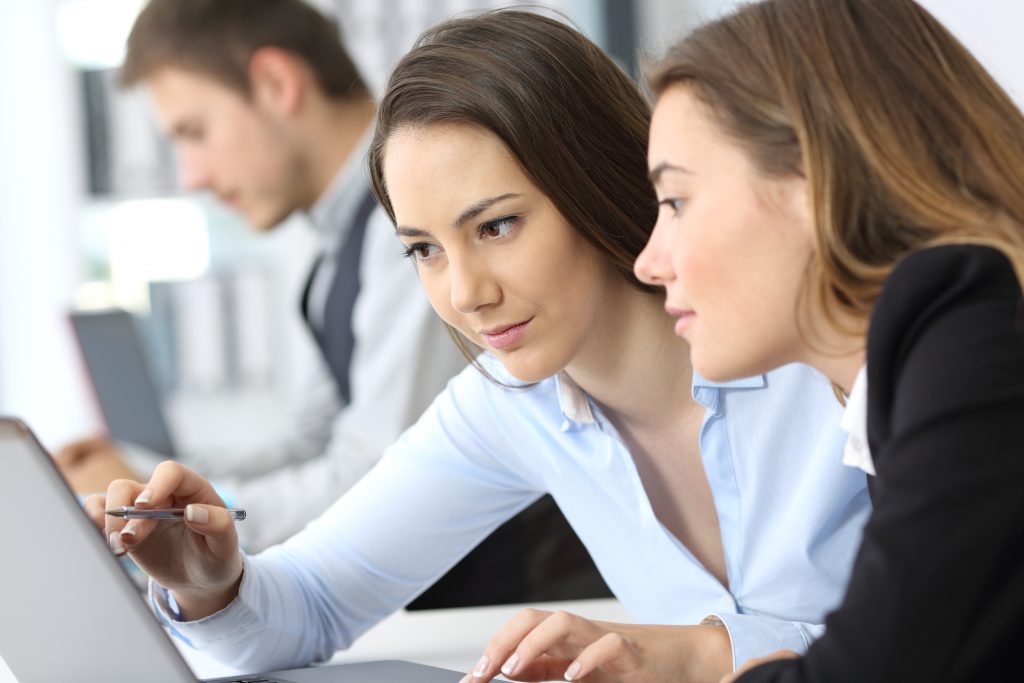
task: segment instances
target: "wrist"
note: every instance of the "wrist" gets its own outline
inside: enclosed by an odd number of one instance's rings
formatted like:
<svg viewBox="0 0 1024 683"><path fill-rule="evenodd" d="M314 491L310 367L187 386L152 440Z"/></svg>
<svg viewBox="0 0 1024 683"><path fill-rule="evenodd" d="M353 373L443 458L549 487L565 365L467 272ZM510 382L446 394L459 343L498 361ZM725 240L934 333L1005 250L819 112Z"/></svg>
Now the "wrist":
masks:
<svg viewBox="0 0 1024 683"><path fill-rule="evenodd" d="M181 588L176 588L169 591L173 597L178 609L177 610L179 616L182 621L196 621L213 615L227 607L238 596L243 574L241 565L233 582L221 589L210 589L200 590Z"/></svg>
<svg viewBox="0 0 1024 683"><path fill-rule="evenodd" d="M733 660L732 645L728 630L723 624L703 623L700 625L687 627L693 633L686 640L690 645L686 654L688 675L686 680L696 683L718 683L722 677L733 672Z"/></svg>

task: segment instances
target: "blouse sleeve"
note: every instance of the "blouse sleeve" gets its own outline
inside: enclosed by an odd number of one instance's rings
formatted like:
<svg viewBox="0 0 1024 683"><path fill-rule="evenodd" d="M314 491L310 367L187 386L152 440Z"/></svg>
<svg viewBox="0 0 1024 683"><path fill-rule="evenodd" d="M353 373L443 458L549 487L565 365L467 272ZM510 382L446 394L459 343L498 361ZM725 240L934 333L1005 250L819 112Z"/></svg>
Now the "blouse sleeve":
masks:
<svg viewBox="0 0 1024 683"><path fill-rule="evenodd" d="M380 463L325 513L295 537L256 556L246 557L239 596L221 612L193 623L177 621L167 595L158 585L150 587L154 607L175 635L219 661L241 670L263 671L290 668L328 659L337 649L349 646L356 637L418 595L500 524L541 496L538 485L508 459L514 457L510 433L515 431L515 417L501 407L511 403L471 367L454 379L417 423L384 456Z"/></svg>

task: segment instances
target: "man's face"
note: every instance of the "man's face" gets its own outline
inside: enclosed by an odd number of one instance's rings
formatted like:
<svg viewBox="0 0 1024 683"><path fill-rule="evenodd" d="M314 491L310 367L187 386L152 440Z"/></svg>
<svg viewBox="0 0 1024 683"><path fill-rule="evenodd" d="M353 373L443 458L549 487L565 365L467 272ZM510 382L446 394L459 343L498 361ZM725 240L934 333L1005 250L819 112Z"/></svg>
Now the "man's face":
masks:
<svg viewBox="0 0 1024 683"><path fill-rule="evenodd" d="M145 81L162 127L175 146L179 156L181 181L188 190L211 190L222 200L245 217L255 230L268 231L301 207L302 185L305 164L299 146L286 121L255 98L251 100L213 79L196 72L165 66Z"/></svg>

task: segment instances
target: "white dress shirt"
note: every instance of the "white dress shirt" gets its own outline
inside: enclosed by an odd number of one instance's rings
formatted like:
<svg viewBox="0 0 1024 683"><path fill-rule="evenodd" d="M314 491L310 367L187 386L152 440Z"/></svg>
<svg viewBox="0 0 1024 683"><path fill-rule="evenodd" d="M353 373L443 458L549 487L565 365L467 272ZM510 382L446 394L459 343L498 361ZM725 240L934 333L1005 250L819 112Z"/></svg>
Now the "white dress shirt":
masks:
<svg viewBox="0 0 1024 683"><path fill-rule="evenodd" d="M860 469L872 476L876 475L867 435L867 379L866 366L862 366L851 389L841 421L841 428L849 434L844 449L842 461L844 465Z"/></svg>
<svg viewBox="0 0 1024 683"><path fill-rule="evenodd" d="M241 670L274 670L326 659L425 589L492 530L546 492L550 492L589 551L610 588L639 622L691 624L714 612L730 630L735 663L785 647L801 652L822 632L821 620L840 600L869 509L865 476L839 462L845 436L838 426L841 410L826 379L807 366L791 365L763 376L719 385L694 376L693 396L707 408L700 433L701 454L718 513L729 584L727 589L657 520L627 447L596 404L566 376L556 376L523 390L506 390L490 382L471 366L454 379L415 425L387 453L379 464L318 520L284 544L247 558L238 598L222 611L197 622L174 621L162 588L152 586L158 610L179 636ZM483 357L488 369L499 380L516 383L495 360Z"/></svg>

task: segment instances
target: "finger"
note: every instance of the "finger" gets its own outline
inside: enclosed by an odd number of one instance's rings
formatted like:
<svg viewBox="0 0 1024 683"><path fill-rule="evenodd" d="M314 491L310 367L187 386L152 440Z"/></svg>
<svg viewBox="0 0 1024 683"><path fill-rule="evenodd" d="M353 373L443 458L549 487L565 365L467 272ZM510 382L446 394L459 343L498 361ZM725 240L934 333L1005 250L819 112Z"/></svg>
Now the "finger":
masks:
<svg viewBox="0 0 1024 683"><path fill-rule="evenodd" d="M471 673L474 679L487 681L497 675L501 666L505 663L516 647L529 632L550 615L547 611L528 608L520 611L502 627L496 635L488 642L483 654L474 667Z"/></svg>
<svg viewBox="0 0 1024 683"><path fill-rule="evenodd" d="M514 651L501 667L501 672L506 676L516 676L521 667L528 665L543 654L571 661L585 648L605 635L606 631L585 618L560 610L551 614L539 623L514 646Z"/></svg>
<svg viewBox="0 0 1024 683"><path fill-rule="evenodd" d="M142 488L142 484L129 480L120 479L112 482L108 487L106 497L96 496L91 497L86 501L91 501L89 511L95 521L102 512L104 535L114 555L120 556L125 554L128 550L125 544L125 540L137 543L137 538L130 536L126 539L122 538L122 530L129 521L119 517L105 514L106 507L115 508L130 505ZM101 511L95 507L101 499L105 507ZM138 528L133 526L132 530Z"/></svg>
<svg viewBox="0 0 1024 683"><path fill-rule="evenodd" d="M127 521L120 530L119 535L119 539L126 552L132 552L142 544L157 527L161 522L154 520L131 519Z"/></svg>
<svg viewBox="0 0 1024 683"><path fill-rule="evenodd" d="M225 506L208 481L192 470L174 461L164 461L157 466L145 487L132 502L141 507L160 507L174 503L182 505L194 502Z"/></svg>
<svg viewBox="0 0 1024 683"><path fill-rule="evenodd" d="M238 551L237 533L234 520L230 512L222 506L197 504L189 504L185 510L185 524L194 532L204 537L205 541L210 552L216 557L222 559L234 558Z"/></svg>
<svg viewBox="0 0 1024 683"><path fill-rule="evenodd" d="M568 681L573 681L581 679L600 669L611 674L616 678L634 671L641 665L638 654L632 645L621 633L611 632L605 634L583 649L576 658L563 673L563 678Z"/></svg>
<svg viewBox="0 0 1024 683"><path fill-rule="evenodd" d="M98 530L103 531L105 528L107 517L105 513L106 507L106 497L102 495L91 495L84 500L82 506L84 510Z"/></svg>
<svg viewBox="0 0 1024 683"><path fill-rule="evenodd" d="M764 656L755 658L748 660L735 672L733 680L738 678L745 673L763 664L773 661L787 659L799 658L799 654L790 650L779 650Z"/></svg>
<svg viewBox="0 0 1024 683"><path fill-rule="evenodd" d="M541 655L528 663L522 664L516 668L515 674L507 677L512 680L533 682L562 680L565 673L572 663L570 659Z"/></svg>
<svg viewBox="0 0 1024 683"><path fill-rule="evenodd" d="M131 506L143 487L137 482L125 479L117 479L109 484L105 498L106 509L115 509L126 506ZM120 531L128 521L123 518L109 515L105 515L104 529L107 535L114 531Z"/></svg>

